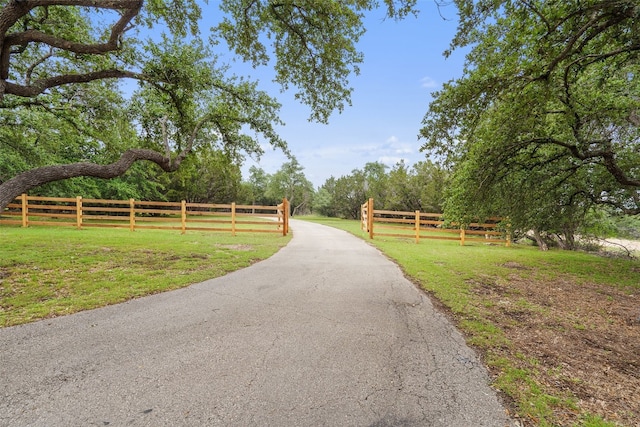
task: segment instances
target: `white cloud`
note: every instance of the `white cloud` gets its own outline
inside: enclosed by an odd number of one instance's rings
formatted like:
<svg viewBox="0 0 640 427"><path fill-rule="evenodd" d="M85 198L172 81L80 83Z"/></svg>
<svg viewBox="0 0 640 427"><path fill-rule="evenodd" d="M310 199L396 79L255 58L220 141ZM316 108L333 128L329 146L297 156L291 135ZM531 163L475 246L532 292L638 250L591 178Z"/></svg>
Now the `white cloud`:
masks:
<svg viewBox="0 0 640 427"><path fill-rule="evenodd" d="M400 139L395 136L391 136L386 140L386 144L380 148L383 150L387 150L391 151L395 154L410 154L414 151L411 144L405 143L400 142Z"/></svg>
<svg viewBox="0 0 640 427"><path fill-rule="evenodd" d="M438 85L436 81L430 77L426 76L419 80L422 88L432 89L438 87Z"/></svg>
<svg viewBox="0 0 640 427"><path fill-rule="evenodd" d="M368 144L362 144L349 147L346 147L349 152L354 153L370 153L378 151L381 147L380 144L370 143Z"/></svg>
<svg viewBox="0 0 640 427"><path fill-rule="evenodd" d="M413 149L407 144L403 144L403 146L396 148L395 151L396 154L409 154L413 153Z"/></svg>
<svg viewBox="0 0 640 427"><path fill-rule="evenodd" d="M399 138L396 138L398 137L392 135L392 136L387 139L386 142L386 143L393 144L399 143Z"/></svg>

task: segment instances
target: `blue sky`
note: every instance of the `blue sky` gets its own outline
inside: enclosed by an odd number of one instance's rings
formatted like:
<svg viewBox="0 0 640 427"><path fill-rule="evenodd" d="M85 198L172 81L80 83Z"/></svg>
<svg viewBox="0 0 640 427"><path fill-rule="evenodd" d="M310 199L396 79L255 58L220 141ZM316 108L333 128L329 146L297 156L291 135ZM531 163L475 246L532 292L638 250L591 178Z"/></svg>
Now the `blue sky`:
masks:
<svg viewBox="0 0 640 427"><path fill-rule="evenodd" d="M368 162L379 161L392 166L403 158L408 165L427 158L419 150L421 143L417 136L430 101L432 92L451 79L461 76L464 62L464 52L456 51L447 59L442 54L449 46L457 28L457 9L452 5L438 9L433 0L423 0L418 3L421 11L417 18L410 16L401 21L384 20L384 11L380 9L369 14L366 21L367 31L358 46L365 56L360 75L352 78L352 106L347 106L342 114L334 113L327 125L308 122L309 109L293 99L292 93L279 94L279 87L270 82L272 74L268 69L261 70L247 69L251 78L260 80L260 88L277 97L282 104L281 117L287 125L278 128L280 135L287 141L292 152L303 166L306 177L318 188L331 176L338 177L349 174L354 169L361 168ZM282 153L265 146L266 154L257 162L248 158L243 167L243 177L247 179L249 166L257 166L272 174L287 160Z"/></svg>

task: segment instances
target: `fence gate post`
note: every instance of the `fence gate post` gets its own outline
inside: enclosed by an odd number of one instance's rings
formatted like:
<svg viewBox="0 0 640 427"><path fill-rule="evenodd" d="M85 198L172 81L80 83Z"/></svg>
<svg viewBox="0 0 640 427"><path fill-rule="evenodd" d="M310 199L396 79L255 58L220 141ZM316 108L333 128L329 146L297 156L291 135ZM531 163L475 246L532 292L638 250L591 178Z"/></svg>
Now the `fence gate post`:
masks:
<svg viewBox="0 0 640 427"><path fill-rule="evenodd" d="M282 212L283 222L283 236L286 236L288 233L288 229L289 207L289 203L287 197L283 198L282 206L283 206Z"/></svg>
<svg viewBox="0 0 640 427"><path fill-rule="evenodd" d="M374 239L374 229L373 231L374 223L374 200L373 198L369 198L368 202L367 211L367 220L368 222L367 227L369 231L369 235L370 239Z"/></svg>
<svg viewBox="0 0 640 427"><path fill-rule="evenodd" d="M465 231L464 226L461 226L460 231L460 245L463 246L464 246L465 242Z"/></svg>
<svg viewBox="0 0 640 427"><path fill-rule="evenodd" d="M21 196L22 217L22 227L28 227L28 211L27 194L24 192Z"/></svg>
<svg viewBox="0 0 640 427"><path fill-rule="evenodd" d="M420 235L420 212L421 211L417 210L415 212L415 238L416 244L419 243Z"/></svg>
<svg viewBox="0 0 640 427"><path fill-rule="evenodd" d="M76 224L78 229L82 229L82 219L83 215L82 208L83 210L82 200L82 196L77 196L76 199Z"/></svg>

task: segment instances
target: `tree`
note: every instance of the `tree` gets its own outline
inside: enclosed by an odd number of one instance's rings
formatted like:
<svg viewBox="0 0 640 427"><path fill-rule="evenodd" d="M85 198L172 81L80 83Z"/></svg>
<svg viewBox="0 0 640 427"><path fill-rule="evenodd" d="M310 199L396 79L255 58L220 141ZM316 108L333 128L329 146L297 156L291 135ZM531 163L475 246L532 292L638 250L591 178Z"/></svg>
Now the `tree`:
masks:
<svg viewBox="0 0 640 427"><path fill-rule="evenodd" d="M389 173L386 181L388 190L388 198L385 204L378 204L377 199L375 204L389 210L433 212L438 213L442 212L447 175L443 169L430 161L418 162L410 168L402 161L395 165Z"/></svg>
<svg viewBox="0 0 640 427"><path fill-rule="evenodd" d="M210 147L205 149L200 149L187 158L179 170L171 174L165 174L159 177L166 181L164 185L166 197L169 201L179 201L184 200L195 203L229 203L237 200L240 192L241 173L240 168L231 158L222 151Z"/></svg>
<svg viewBox="0 0 640 427"><path fill-rule="evenodd" d="M333 177L327 179L317 192L314 203L314 208L322 215L355 219L359 218L361 205L369 198L373 198L377 208L382 209L408 211L420 210L424 212L442 212L442 206L444 198L444 191L448 175L445 170L429 161L417 163L410 168L401 160L387 173L387 166L377 162L367 163L363 169L354 169L351 174L337 179Z"/></svg>
<svg viewBox="0 0 640 427"><path fill-rule="evenodd" d="M284 148L284 143L274 133L272 125L277 122L277 102L258 90L256 84L229 78L226 66L217 63L197 41L200 35L197 22L201 15L199 3L194 0L151 1L133 0L3 0L0 7L0 110L10 110L36 108L52 111L65 108L61 94L81 85L106 79L133 78L141 83L145 101L152 102L148 124L155 123L155 130L145 129L147 139L156 138L148 148L127 148L116 162L106 165L89 162L49 165L23 172L0 183L0 212L18 194L45 183L80 176L91 176L109 179L121 175L139 160L152 161L166 171L173 171L206 138L215 138L229 150L255 149L260 145L250 142L241 125L247 125L277 147ZM340 110L349 102L351 90L348 86L348 77L357 71L363 56L354 48L363 31L362 14L377 5L374 1L353 0L337 2L249 1L222 0L219 6L225 15L210 37L212 47L224 39L237 55L258 65L270 64L269 48L263 42L269 39L275 60L276 79L285 90L290 84L299 88L295 97L310 106L312 119L326 121L333 110ZM413 10L415 0L386 0L389 16L402 17ZM145 41L134 32L136 28L167 28L161 42ZM181 43L188 34L195 39L193 44ZM230 118L225 115L225 107L234 113ZM198 102L206 92L206 102ZM196 56L203 52L210 57Z"/></svg>
<svg viewBox="0 0 640 427"><path fill-rule="evenodd" d="M313 185L305 176L303 171L304 169L294 156L290 161L283 164L281 168L269 178L265 195L276 203L280 201L284 198L287 198L291 207L290 215L294 216L299 213L310 212L312 205L314 193Z"/></svg>
<svg viewBox="0 0 640 427"><path fill-rule="evenodd" d="M399 161L392 169L389 173L388 182L388 188L389 196L387 201L380 201L374 198L375 205L384 209L400 211L413 211L419 208L419 198L417 189L412 188L410 182L410 170L403 161Z"/></svg>
<svg viewBox="0 0 640 427"><path fill-rule="evenodd" d="M418 199L418 203L415 209L425 212L443 213L445 195L448 184L449 174L447 170L428 160L414 164L410 175L408 187L418 194L413 197Z"/></svg>
<svg viewBox="0 0 640 427"><path fill-rule="evenodd" d="M640 213L640 82L640 8L635 0L543 1L481 1L457 0L461 21L451 49L471 45L463 77L447 84L436 94L423 123L424 150L442 157L454 170L452 197L446 206L460 217L466 215L465 208L487 211L486 207L501 208L500 213L520 218L522 227L539 227L553 213L553 224L576 223L591 204L606 204L628 213Z"/></svg>
<svg viewBox="0 0 640 427"><path fill-rule="evenodd" d="M53 108L54 104L22 106L9 110L0 110L0 184L24 171L52 164L65 164L84 161L99 163L109 163L117 160L126 147L140 147L140 141L133 124L129 119L128 104L118 93L115 81L93 81L58 93L56 103L64 104L64 108L59 107ZM53 196L65 196L80 194L90 198L112 198L121 199L149 197L160 199L159 187L155 181L156 174L148 165L136 164L126 174L111 180L101 180L88 177L79 177L67 180L57 181L41 186L38 190L38 195Z"/></svg>
<svg viewBox="0 0 640 427"><path fill-rule="evenodd" d="M267 193L267 189L271 176L262 169L252 165L249 170L249 179L244 183L247 188L247 202L256 205L271 205L279 203L279 201L268 199L266 195Z"/></svg>
<svg viewBox="0 0 640 427"><path fill-rule="evenodd" d="M379 206L385 206L388 195L388 176L386 171L389 167L380 162L367 162L362 170L364 178L364 190L366 199L373 198L379 203Z"/></svg>
<svg viewBox="0 0 640 427"><path fill-rule="evenodd" d="M338 217L350 219L358 219L360 215L360 206L367 200L366 185L366 177L363 171L356 169L349 175L340 177L335 182L334 191L332 199L336 208L336 213Z"/></svg>
<svg viewBox="0 0 640 427"><path fill-rule="evenodd" d="M333 209L333 200L331 192L327 188L327 183L329 180L324 185L317 190L314 197L313 210L317 214L329 217L333 217L337 216ZM335 186L335 178L331 177L330 180L333 180Z"/></svg>
<svg viewBox="0 0 640 427"><path fill-rule="evenodd" d="M586 215L594 203L580 194L574 194L576 186L581 184L581 180L589 178L578 174L567 180L557 176L552 184L543 187L539 183L548 179L550 169L531 171L522 170L514 171L504 178L489 186L477 185L485 178L482 174L485 156L472 151L466 160L457 165L451 181L446 188L445 214L447 219L467 224L483 218L494 216L498 213L507 218L511 227L520 235L525 235L530 231L540 249L546 250L553 241L568 249L575 247L574 235L585 223ZM482 147L476 147L482 154Z"/></svg>

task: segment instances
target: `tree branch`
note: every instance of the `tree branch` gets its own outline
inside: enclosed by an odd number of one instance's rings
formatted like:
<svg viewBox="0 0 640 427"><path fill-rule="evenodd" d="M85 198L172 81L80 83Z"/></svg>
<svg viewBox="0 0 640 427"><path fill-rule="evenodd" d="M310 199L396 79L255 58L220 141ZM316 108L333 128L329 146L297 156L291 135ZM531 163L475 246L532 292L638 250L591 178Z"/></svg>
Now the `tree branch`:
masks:
<svg viewBox="0 0 640 427"><path fill-rule="evenodd" d="M85 176L106 179L114 178L122 175L137 161L146 160L155 163L165 171L170 172L177 170L184 156L173 161L156 151L148 149L129 149L123 153L119 160L113 163L106 165L84 162L61 165L46 166L26 171L0 185L0 213L19 195L28 191L33 188L47 183L70 178Z"/></svg>
<svg viewBox="0 0 640 427"><path fill-rule="evenodd" d="M47 34L40 31L32 29L17 33L7 35L4 40L4 49L10 49L11 46L18 45L26 45L33 42L46 44L52 47L58 48L78 54L102 54L117 50L119 38L124 31L127 25L139 12L142 5L142 1L138 1L136 7L124 9L126 11L112 27L109 39L106 43L94 44L89 44L74 42ZM92 6L96 3L92 1Z"/></svg>
<svg viewBox="0 0 640 427"><path fill-rule="evenodd" d="M11 0L0 9L0 81L8 79L9 75L11 50L12 46L19 45L25 46L29 43L42 43L74 53L104 54L118 49L118 41L128 24L140 11L144 0L106 0L102 1L84 0ZM123 11L121 17L112 27L108 42L100 44L85 44L73 42L46 34L38 30L28 29L19 33L7 34L10 28L33 9L37 7L45 7L47 6L80 6L101 9L111 9ZM3 96L2 86L0 86L0 101Z"/></svg>
<svg viewBox="0 0 640 427"><path fill-rule="evenodd" d="M147 77L142 74L133 72L114 69L110 69L80 74L71 74L56 76L44 79L37 80L29 85L22 85L4 81L4 93L27 98L38 96L48 89L55 87L73 83L86 83L97 80L112 78L129 78L146 81ZM0 92L0 101L2 98L2 92Z"/></svg>

